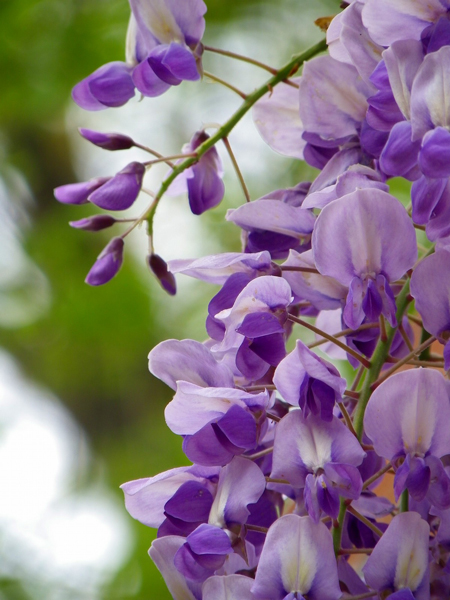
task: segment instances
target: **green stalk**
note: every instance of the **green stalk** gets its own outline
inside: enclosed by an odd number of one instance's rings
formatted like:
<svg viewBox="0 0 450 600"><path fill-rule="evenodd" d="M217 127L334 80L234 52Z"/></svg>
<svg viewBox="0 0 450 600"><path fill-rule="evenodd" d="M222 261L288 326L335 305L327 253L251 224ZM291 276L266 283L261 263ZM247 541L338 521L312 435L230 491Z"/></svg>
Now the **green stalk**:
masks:
<svg viewBox="0 0 450 600"><path fill-rule="evenodd" d="M159 201L176 177L190 166L194 164L211 148L219 141L227 137L232 130L256 102L273 89L276 85L290 77L297 72L305 61L326 50L327 47L326 40L323 40L303 52L295 55L291 60L263 85L247 96L241 105L225 124L218 129L215 133L196 149L196 156L188 158L174 168L170 175L163 181L155 198L155 202L144 217L148 223L148 233L152 236L154 214Z"/></svg>
<svg viewBox="0 0 450 600"><path fill-rule="evenodd" d="M397 327L394 328L387 324L386 329L387 336L385 342L380 339L371 358L371 366L368 370L356 409L353 424L359 440L361 441L363 433L363 421L366 407L372 392L371 387L378 378L382 367L386 361ZM397 322L400 323L408 304L409 284L409 278L397 298Z"/></svg>
<svg viewBox="0 0 450 600"><path fill-rule="evenodd" d="M360 441L361 441L363 433L363 422L366 407L372 392L371 387L374 382L378 379L381 369L387 359L389 352L397 327L394 328L387 324L386 329L386 341L380 339L372 356L370 361L371 367L367 370L364 382L356 408L353 423L354 428ZM347 507L345 500L341 499L338 520L338 527L333 528L333 542L336 555L339 550L341 541L343 523ZM400 323L408 305L409 283L408 279L397 298L397 322Z"/></svg>

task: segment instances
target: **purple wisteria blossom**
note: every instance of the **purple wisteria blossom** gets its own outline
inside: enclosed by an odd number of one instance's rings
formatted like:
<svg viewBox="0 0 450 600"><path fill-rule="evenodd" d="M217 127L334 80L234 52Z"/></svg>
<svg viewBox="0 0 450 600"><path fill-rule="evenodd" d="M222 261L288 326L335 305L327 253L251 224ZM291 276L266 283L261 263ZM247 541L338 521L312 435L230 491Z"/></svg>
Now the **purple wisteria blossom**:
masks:
<svg viewBox="0 0 450 600"><path fill-rule="evenodd" d="M165 92L170 86L179 84L184 80L196 81L201 78L201 60L202 48L200 41L203 35L205 25L203 16L207 10L203 0L185 0L181 3L176 0L130 0L131 13L126 42L126 62L115 61L104 65L74 87L72 94L74 101L84 109L94 111L123 105L135 95L135 88L145 96L157 96Z"/></svg>
<svg viewBox="0 0 450 600"><path fill-rule="evenodd" d="M309 515L317 523L322 511L336 519L339 509L339 496L355 499L359 498L362 488L362 479L357 467L366 455L355 436L334 416L330 422L323 421L319 416L311 415L306 419L300 410L293 410L278 423L275 435L273 463L271 478L285 480L296 490L304 490L304 502Z"/></svg>
<svg viewBox="0 0 450 600"><path fill-rule="evenodd" d="M218 205L223 198L224 194L223 173L222 164L217 151L214 145L202 155L198 161L190 167L184 170L175 180L169 190L171 194L175 195L183 193L187 193L191 210L195 215L199 215L206 211ZM189 143L183 146L183 153L188 154L192 153L202 144L210 138L207 133L202 130L195 133Z"/></svg>
<svg viewBox="0 0 450 600"><path fill-rule="evenodd" d="M344 320L348 327L356 329L366 317L373 323L382 313L394 327L396 323L396 306L390 283L402 277L408 269L412 268L417 257L417 248L415 231L407 212L398 200L383 191L374 189L356 191L326 206L317 220L312 239L313 252L317 268L321 274L335 278L349 289L343 314Z"/></svg>
<svg viewBox="0 0 450 600"><path fill-rule="evenodd" d="M423 259L415 269L411 278L411 293L415 300L416 309L422 317L424 326L427 331L439 338L441 342L445 344L444 352L445 370L450 369L450 345L448 341L450 337L450 253L446 250L440 250L435 253Z"/></svg>
<svg viewBox="0 0 450 600"><path fill-rule="evenodd" d="M292 293L290 287L286 281L280 277L268 276L262 276L251 281L241 292L231 308L214 316L225 324L226 331L222 342L212 347L212 351L221 354L234 349L236 353L236 365L240 372L250 380L256 381L266 373L270 366L276 366L285 357L285 331L284 326L287 319L287 308L292 300Z"/></svg>
<svg viewBox="0 0 450 600"><path fill-rule="evenodd" d="M261 556L254 584L251 589L255 599L268 600L287 600L302 599L305 595L312 600L338 600L342 595L339 586L336 561L334 555L331 536L327 528L321 523L315 523L308 517L300 517L296 515L285 515L276 521L269 530L263 552Z"/></svg>
<svg viewBox="0 0 450 600"><path fill-rule="evenodd" d="M294 406L298 406L302 409L302 413L306 418L309 414L320 415L324 421L331 421L333 417L333 410L335 403L341 401L347 383L340 375L337 369L331 364L320 358L298 339L296 348L281 361L276 370L273 379L275 385L285 401Z"/></svg>
<svg viewBox="0 0 450 600"><path fill-rule="evenodd" d="M428 549L430 526L415 512L400 513L393 518L386 531L378 542L363 569L366 582L383 596L388 596L393 600L426 600L430 599L428 557Z"/></svg>
<svg viewBox="0 0 450 600"><path fill-rule="evenodd" d="M226 465L236 455L243 454L246 450L255 449L267 426L265 412L274 402L267 391L254 395L238 389L217 387L211 388L201 387L181 380L177 385L177 392L164 411L167 424L174 433L184 436L183 450L192 461L204 465Z"/></svg>
<svg viewBox="0 0 450 600"><path fill-rule="evenodd" d="M364 417L364 427L367 435L373 443L376 453L391 461L396 472L394 483L394 488L396 499L406 488L416 501L421 501L426 497L437 508L450 508L450 482L440 458L450 453L450 433L448 425L450 421L450 384L438 371L421 368L412 371L395 374L380 385L371 396Z"/></svg>
<svg viewBox="0 0 450 600"><path fill-rule="evenodd" d="M114 237L107 245L100 254L86 277L85 281L90 285L95 286L103 285L111 280L118 272L122 266L123 258L124 242L121 237Z"/></svg>

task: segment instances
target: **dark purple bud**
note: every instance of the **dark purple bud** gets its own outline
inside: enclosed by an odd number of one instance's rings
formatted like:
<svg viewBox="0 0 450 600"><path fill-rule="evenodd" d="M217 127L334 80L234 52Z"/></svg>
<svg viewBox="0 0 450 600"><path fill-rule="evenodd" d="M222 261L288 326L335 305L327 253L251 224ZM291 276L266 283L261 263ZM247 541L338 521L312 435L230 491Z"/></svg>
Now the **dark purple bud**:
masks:
<svg viewBox="0 0 450 600"><path fill-rule="evenodd" d="M172 295L176 295L176 281L174 275L168 269L167 264L158 254L152 254L147 257L148 264L150 268L157 278L160 283L162 287L168 294Z"/></svg>
<svg viewBox="0 0 450 600"><path fill-rule="evenodd" d="M89 285L96 286L105 284L115 276L121 267L123 260L123 253L124 243L123 239L119 237L114 237L108 244L101 253L88 274L85 280Z"/></svg>
<svg viewBox="0 0 450 600"><path fill-rule="evenodd" d="M69 222L69 225L74 228L81 229L89 231L98 231L110 227L118 221L110 215L95 215L90 217L89 217L76 221Z"/></svg>
<svg viewBox="0 0 450 600"><path fill-rule="evenodd" d="M101 208L108 210L124 210L130 207L136 199L141 189L143 179L145 172L145 166L138 162L133 162L129 164L99 189L90 194L88 199Z"/></svg>
<svg viewBox="0 0 450 600"><path fill-rule="evenodd" d="M88 202L88 196L111 179L112 178L99 177L86 182L82 182L73 184L69 184L57 187L54 191L55 198L62 203L79 205L77 204L84 204Z"/></svg>
<svg viewBox="0 0 450 600"><path fill-rule="evenodd" d="M128 136L116 133L102 133L80 127L79 132L84 138L95 145L107 150L113 151L118 150L129 149L135 145L134 141Z"/></svg>

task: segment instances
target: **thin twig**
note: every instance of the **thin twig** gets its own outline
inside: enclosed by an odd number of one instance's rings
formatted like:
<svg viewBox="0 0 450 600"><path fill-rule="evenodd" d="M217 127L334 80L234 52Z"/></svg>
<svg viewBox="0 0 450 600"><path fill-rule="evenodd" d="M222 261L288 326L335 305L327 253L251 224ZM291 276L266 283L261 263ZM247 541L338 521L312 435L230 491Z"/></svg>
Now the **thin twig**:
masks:
<svg viewBox="0 0 450 600"><path fill-rule="evenodd" d="M195 152L191 152L193 153L182 153L164 157L164 156L155 159L150 161L147 161L143 163L146 167L163 162L167 163L170 167L174 165L169 161L179 159L184 159L188 157L195 157L197 156Z"/></svg>
<svg viewBox="0 0 450 600"><path fill-rule="evenodd" d="M343 403L338 401L338 405L344 418L344 419L349 430L357 437L357 435L354 429L350 416Z"/></svg>
<svg viewBox="0 0 450 600"><path fill-rule="evenodd" d="M402 323L400 322L399 327L398 325L398 330L407 346L411 353L414 349L413 346L404 328Z"/></svg>
<svg viewBox="0 0 450 600"><path fill-rule="evenodd" d="M250 195L241 171L239 167L234 154L231 148L228 138L224 137L222 140L226 148L231 160L236 173L242 188L246 201L247 202L251 202Z"/></svg>
<svg viewBox="0 0 450 600"><path fill-rule="evenodd" d="M393 373L399 369L399 368L413 359L415 355L420 354L423 350L429 346L436 340L436 336L431 336L431 337L406 356L400 360L390 368L380 377L372 384L371 389L374 390L382 383Z"/></svg>
<svg viewBox="0 0 450 600"><path fill-rule="evenodd" d="M357 329L353 329L349 328L342 330L338 332L331 335L335 338L343 337L345 336L358 333L358 332L373 328L378 327L378 323L367 323L360 325ZM308 344L308 348L313 348L323 344L328 340L324 339L322 340L318 340L310 344Z"/></svg>
<svg viewBox="0 0 450 600"><path fill-rule="evenodd" d="M370 485L386 473L388 472L392 465L389 461L386 466L381 469L372 476L365 481L362 488L363 490L367 489Z"/></svg>
<svg viewBox="0 0 450 600"><path fill-rule="evenodd" d="M362 364L367 368L370 368L370 362L362 355L336 338L330 335L314 326L299 318L292 315L288 315L288 319L298 324L303 326L308 329L321 336L338 346L351 355Z"/></svg>
<svg viewBox="0 0 450 600"><path fill-rule="evenodd" d="M347 508L348 512L349 512L368 527L369 528L379 537L383 536L383 532L377 527L368 519L362 515L352 507L350 504Z"/></svg>
<svg viewBox="0 0 450 600"><path fill-rule="evenodd" d="M246 56L235 53L230 51L224 50L209 46L204 45L204 50L239 60L259 67L269 72L273 75L276 75L278 71L276 69L269 66L261 62Z"/></svg>
<svg viewBox="0 0 450 600"><path fill-rule="evenodd" d="M226 87L237 94L243 99L246 100L247 96L246 94L231 84L225 81L209 72L204 71L204 75L213 81L219 83L225 87Z"/></svg>
<svg viewBox="0 0 450 600"><path fill-rule="evenodd" d="M256 460L265 456L273 452L273 447L270 447L265 449L251 455L245 456L247 455L243 455L245 459L246 458L252 460Z"/></svg>

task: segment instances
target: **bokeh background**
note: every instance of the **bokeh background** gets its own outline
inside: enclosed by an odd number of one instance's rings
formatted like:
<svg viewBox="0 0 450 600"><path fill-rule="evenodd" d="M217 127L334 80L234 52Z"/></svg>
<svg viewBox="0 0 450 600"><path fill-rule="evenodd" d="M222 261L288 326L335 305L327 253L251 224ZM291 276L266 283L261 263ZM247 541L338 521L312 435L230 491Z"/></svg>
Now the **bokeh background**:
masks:
<svg viewBox="0 0 450 600"><path fill-rule="evenodd" d="M132 520L125 510L119 484L188 463L181 451L181 441L166 428L162 411L173 393L148 373L147 354L158 342L171 337L204 340L206 305L216 289L201 282L180 278L178 295L168 298L145 267L146 242L144 231L135 231L126 244L125 263L119 275L103 288L91 288L82 281L111 235L109 231L94 234L71 229L67 222L92 214L92 208L63 206L53 199L53 187L115 172L132 160L146 160L141 151L109 153L89 145L77 134L77 127L125 133L165 154L177 153L194 132L206 123L223 123L241 101L230 91L208 81L173 88L161 98L130 101L126 107L88 114L74 105L69 96L72 86L107 61L122 60L129 9L127 0L0 0L0 384L0 600L170 599L163 581L146 553L155 532ZM338 0L207 0L205 42L279 66L323 36L313 20L339 12ZM240 248L238 229L223 219L226 209L243 203L243 195L226 153L219 147L225 168L226 199L218 208L198 218L190 214L185 197L165 198L156 215L155 250L166 259L194 257ZM260 139L249 115L229 137L253 199L279 187L287 187L314 176L313 169L273 153ZM204 60L205 69L248 91L265 82L266 73L246 64L208 53ZM162 166L151 171L145 186L155 189L166 171ZM129 210L130 216L139 212L139 207Z"/></svg>

